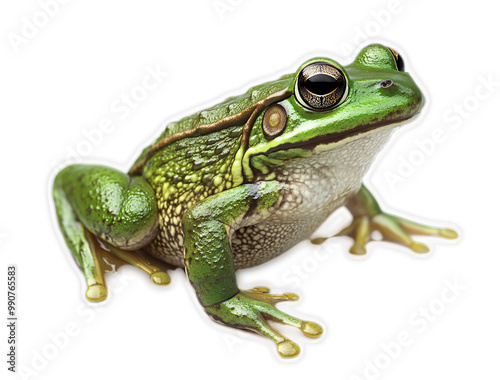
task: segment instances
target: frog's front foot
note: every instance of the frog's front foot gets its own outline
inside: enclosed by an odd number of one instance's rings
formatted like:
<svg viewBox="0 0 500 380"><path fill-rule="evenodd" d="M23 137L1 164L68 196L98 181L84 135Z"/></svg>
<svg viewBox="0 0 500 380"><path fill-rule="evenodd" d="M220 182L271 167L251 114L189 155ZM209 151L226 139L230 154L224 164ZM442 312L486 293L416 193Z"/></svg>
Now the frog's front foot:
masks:
<svg viewBox="0 0 500 380"><path fill-rule="evenodd" d="M282 295L277 295L269 294L269 289L264 287L259 287L246 291L241 291L231 298L225 301L206 307L205 310L210 317L217 322L225 325L241 329L249 330L272 339L277 345L278 353L285 358L291 358L297 356L300 352L299 346L295 343L282 335L271 327L267 322L270 321L277 322L297 327L301 330L303 334L311 338L317 338L322 334L323 330L321 326L316 323L308 321L303 321L280 311L274 305L278 302L290 300L297 300L298 296L292 293L286 293Z"/></svg>

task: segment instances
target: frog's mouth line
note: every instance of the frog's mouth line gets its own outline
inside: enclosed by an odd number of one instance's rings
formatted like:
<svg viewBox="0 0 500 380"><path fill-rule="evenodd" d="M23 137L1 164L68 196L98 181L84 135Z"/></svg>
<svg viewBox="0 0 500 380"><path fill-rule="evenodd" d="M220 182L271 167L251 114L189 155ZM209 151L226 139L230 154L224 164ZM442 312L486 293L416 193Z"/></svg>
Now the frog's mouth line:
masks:
<svg viewBox="0 0 500 380"><path fill-rule="evenodd" d="M386 130L390 128L394 128L410 122L418 116L420 112L419 111L409 116L398 118L388 121L383 121L370 124L360 125L348 131L338 132L327 135L314 138L302 142L294 143L285 143L270 149L266 154L275 152L276 151L286 150L296 148L313 151L320 145L328 145L333 144L337 145L343 141L352 141L362 137L371 132L375 133L377 131L382 130Z"/></svg>

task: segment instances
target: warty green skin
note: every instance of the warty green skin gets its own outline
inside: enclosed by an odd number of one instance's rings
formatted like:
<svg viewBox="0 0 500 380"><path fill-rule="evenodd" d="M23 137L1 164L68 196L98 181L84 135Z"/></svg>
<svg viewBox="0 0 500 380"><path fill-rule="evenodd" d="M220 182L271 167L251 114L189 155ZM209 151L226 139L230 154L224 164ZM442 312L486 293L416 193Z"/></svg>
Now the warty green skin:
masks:
<svg viewBox="0 0 500 380"><path fill-rule="evenodd" d="M409 74L398 70L394 55L387 47L378 44L365 47L351 65L343 66L327 57L307 60L295 73L250 89L247 93L170 124L158 139L142 153L127 175L111 168L93 165L73 165L60 172L56 178L53 191L59 224L70 250L84 271L88 285L95 283L95 266L83 233L84 228L108 243L126 250L144 249L152 255L175 266L184 267L200 301L212 318L221 323L258 332L290 348L283 338L263 322L263 315L309 330L312 326L281 313L270 303L263 304L254 296L240 292L234 275L237 269L258 265L280 254L310 235L334 211L347 203L361 205L366 214L372 216L381 214L380 208L366 188L362 186L362 178L376 155L386 142L394 128L418 114L424 103L423 95ZM305 108L295 94L296 79L302 69L311 62L330 62L344 73L348 88L345 99L333 109L320 112ZM287 112L287 121L283 133L272 139L265 136L262 127L264 113L272 104L280 104ZM380 85L389 80L393 83L388 87Z"/></svg>

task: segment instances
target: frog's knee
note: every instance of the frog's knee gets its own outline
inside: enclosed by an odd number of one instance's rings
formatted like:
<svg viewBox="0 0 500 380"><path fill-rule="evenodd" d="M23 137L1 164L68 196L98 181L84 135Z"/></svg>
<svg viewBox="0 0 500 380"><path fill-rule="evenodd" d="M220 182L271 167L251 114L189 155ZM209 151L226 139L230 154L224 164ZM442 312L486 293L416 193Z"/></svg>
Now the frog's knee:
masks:
<svg viewBox="0 0 500 380"><path fill-rule="evenodd" d="M158 228L158 222L156 204L140 198L142 196L136 196L132 199L126 199L120 212L116 220L116 228L112 233L112 243L118 247L129 250L137 249L150 243L156 235Z"/></svg>
<svg viewBox="0 0 500 380"><path fill-rule="evenodd" d="M128 250L134 250L146 245L153 239L156 234L158 225L156 199L154 191L143 177L131 177L115 169L98 165L82 165L78 164L66 167L56 176L54 185L55 197L66 198L77 218L89 231L115 246Z"/></svg>
<svg viewBox="0 0 500 380"><path fill-rule="evenodd" d="M123 249L130 250L137 249L148 244L156 235L158 227L158 221L157 208L154 194L151 188L143 178L132 178L128 190L124 196L118 214L112 218L110 228L106 232L104 238L114 245Z"/></svg>

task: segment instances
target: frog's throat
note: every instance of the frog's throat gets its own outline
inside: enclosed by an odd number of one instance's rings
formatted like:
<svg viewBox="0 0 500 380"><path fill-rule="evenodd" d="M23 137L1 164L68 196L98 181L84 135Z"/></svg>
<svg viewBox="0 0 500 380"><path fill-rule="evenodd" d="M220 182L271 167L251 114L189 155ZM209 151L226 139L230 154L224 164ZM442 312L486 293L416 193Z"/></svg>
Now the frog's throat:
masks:
<svg viewBox="0 0 500 380"><path fill-rule="evenodd" d="M393 129L408 123L418 117L420 110L414 113L409 115L398 117L388 121L383 121L360 125L347 131L339 132L312 138L308 140L294 143L285 143L269 149L264 152L259 152L248 154L243 157L244 180L251 181L255 179L255 175L254 170L259 170L264 176L268 174L266 170L261 170L269 164L281 165L281 159L292 159L298 157L307 157L313 154L331 150L355 140L359 139L371 134L380 132L384 130ZM273 175L269 170L269 175L265 179L273 179ZM276 161L275 156L277 152L282 157ZM266 163L261 167L258 163ZM255 163L259 167L254 167Z"/></svg>
<svg viewBox="0 0 500 380"><path fill-rule="evenodd" d="M213 123L200 125L188 130L176 133L166 137L154 143L141 160L135 163L129 171L128 175L139 175L145 164L154 153L176 141L186 138L203 135L219 131L234 126L239 126L244 125L239 149L236 155L235 162L233 165L233 177L242 179L241 160L245 151L248 147L249 136L254 122L263 109L272 103L278 102L287 98L292 94L286 87L285 89L275 92L265 98L235 114L220 119Z"/></svg>

